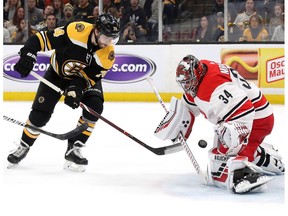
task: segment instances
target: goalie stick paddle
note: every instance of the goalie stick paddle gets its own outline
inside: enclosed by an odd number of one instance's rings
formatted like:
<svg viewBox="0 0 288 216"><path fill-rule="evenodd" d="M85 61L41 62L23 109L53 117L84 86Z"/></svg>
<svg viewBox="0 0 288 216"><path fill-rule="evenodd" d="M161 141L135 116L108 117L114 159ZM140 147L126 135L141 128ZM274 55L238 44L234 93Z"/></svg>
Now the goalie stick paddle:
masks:
<svg viewBox="0 0 288 216"><path fill-rule="evenodd" d="M146 144L118 126L102 116L98 113L84 104L80 102L80 106L81 108L86 110L93 115L97 117L114 128L116 129L123 134L127 136L136 142L152 152L157 155L162 155L169 154L177 152L184 150L183 149L182 145L178 143L169 146L165 146L157 148L154 148ZM31 71L30 74L40 81L42 82L57 92L61 93L62 95L64 91L59 88L49 81L44 78L33 71Z"/></svg>
<svg viewBox="0 0 288 216"><path fill-rule="evenodd" d="M196 159L188 145L183 136L182 132L180 132L177 137L178 140L181 144L185 150L197 173L201 178L203 182L204 186L208 184L208 175L203 173ZM168 111L159 93L156 88L152 82L152 78L150 77L146 78L146 79L152 88L159 102L167 114Z"/></svg>
<svg viewBox="0 0 288 216"><path fill-rule="evenodd" d="M66 140L76 136L78 135L88 128L88 123L85 123L66 133L62 134L57 134L50 132L44 130L32 125L27 124L23 122L17 120L13 118L11 118L7 116L3 115L3 120L5 120L12 123L16 124L23 127L29 128L33 130L39 131L41 133L52 137L58 139L62 140Z"/></svg>

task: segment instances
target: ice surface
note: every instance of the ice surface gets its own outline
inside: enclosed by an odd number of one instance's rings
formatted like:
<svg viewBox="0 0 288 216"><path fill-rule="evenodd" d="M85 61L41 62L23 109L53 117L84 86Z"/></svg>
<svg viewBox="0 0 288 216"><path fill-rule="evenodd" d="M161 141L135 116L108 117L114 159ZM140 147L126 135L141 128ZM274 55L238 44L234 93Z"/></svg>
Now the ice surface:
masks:
<svg viewBox="0 0 288 216"><path fill-rule="evenodd" d="M1 199L1 215L42 216L63 215L72 216L77 215L122 216L175 215L179 216L192 215L254 215L287 215L284 187L285 183L285 176L277 176L268 183L268 189L262 193L242 195L231 194L226 190L211 186L203 186L185 151L165 156L157 156L102 121L98 122L94 132L83 152L90 162L85 173L76 173L63 170L66 141L57 140L45 135L41 135L24 160L18 166L11 169L7 169L6 157L12 149L16 147L12 142L18 142L22 132L22 127L2 120L1 145L2 180L0 193ZM135 103L105 102L103 116L147 144L156 147L171 144L157 139L152 133L165 114L159 103ZM202 117L198 117L188 142L191 149L203 170L207 167L207 151L211 148L213 135L212 125ZM82 110L72 110L61 102L57 106L51 120L44 129L56 133L64 133L74 128ZM273 132L265 141L276 146L282 156L287 157L287 140L284 136L287 132L286 123L287 119L284 114L284 105L273 105L275 113L275 127ZM3 114L21 121L25 122L30 111L31 102L4 102L2 110ZM208 142L207 148L203 149L198 147L197 143L201 138Z"/></svg>

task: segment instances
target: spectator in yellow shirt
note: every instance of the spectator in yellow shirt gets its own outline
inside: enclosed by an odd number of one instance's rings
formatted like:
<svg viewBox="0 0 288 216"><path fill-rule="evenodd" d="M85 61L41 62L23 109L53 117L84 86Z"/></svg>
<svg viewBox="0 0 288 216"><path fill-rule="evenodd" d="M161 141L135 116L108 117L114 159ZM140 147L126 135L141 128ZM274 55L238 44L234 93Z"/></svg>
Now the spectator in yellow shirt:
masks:
<svg viewBox="0 0 288 216"><path fill-rule="evenodd" d="M262 19L259 15L255 14L251 16L249 20L249 24L248 28L245 29L243 33L242 40L245 41L251 42L256 41L266 41L269 39L269 35L263 24L263 20Z"/></svg>

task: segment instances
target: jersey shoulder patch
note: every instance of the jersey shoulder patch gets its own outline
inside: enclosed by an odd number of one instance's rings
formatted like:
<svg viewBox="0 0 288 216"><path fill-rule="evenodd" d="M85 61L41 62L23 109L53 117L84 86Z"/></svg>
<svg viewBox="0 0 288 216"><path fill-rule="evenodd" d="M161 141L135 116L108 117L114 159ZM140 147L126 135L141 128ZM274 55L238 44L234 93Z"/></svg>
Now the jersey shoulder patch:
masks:
<svg viewBox="0 0 288 216"><path fill-rule="evenodd" d="M83 22L71 22L67 27L67 35L73 44L80 46L87 49L87 45L89 38L89 36L93 28L93 25L89 23Z"/></svg>
<svg viewBox="0 0 288 216"><path fill-rule="evenodd" d="M103 68L107 70L109 70L111 68L115 61L115 57L114 46L107 46L105 47L100 49L95 52L94 57L97 64Z"/></svg>

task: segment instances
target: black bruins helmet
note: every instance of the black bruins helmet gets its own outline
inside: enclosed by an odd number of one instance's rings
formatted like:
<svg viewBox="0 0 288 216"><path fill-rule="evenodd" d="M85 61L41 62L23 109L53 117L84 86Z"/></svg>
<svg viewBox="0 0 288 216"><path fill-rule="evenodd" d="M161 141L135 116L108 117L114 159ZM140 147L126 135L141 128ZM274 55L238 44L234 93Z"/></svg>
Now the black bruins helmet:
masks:
<svg viewBox="0 0 288 216"><path fill-rule="evenodd" d="M115 17L110 14L102 14L97 17L95 25L96 25L96 28L99 33L104 35L108 37L116 38L119 37L120 31L120 26L119 22Z"/></svg>

